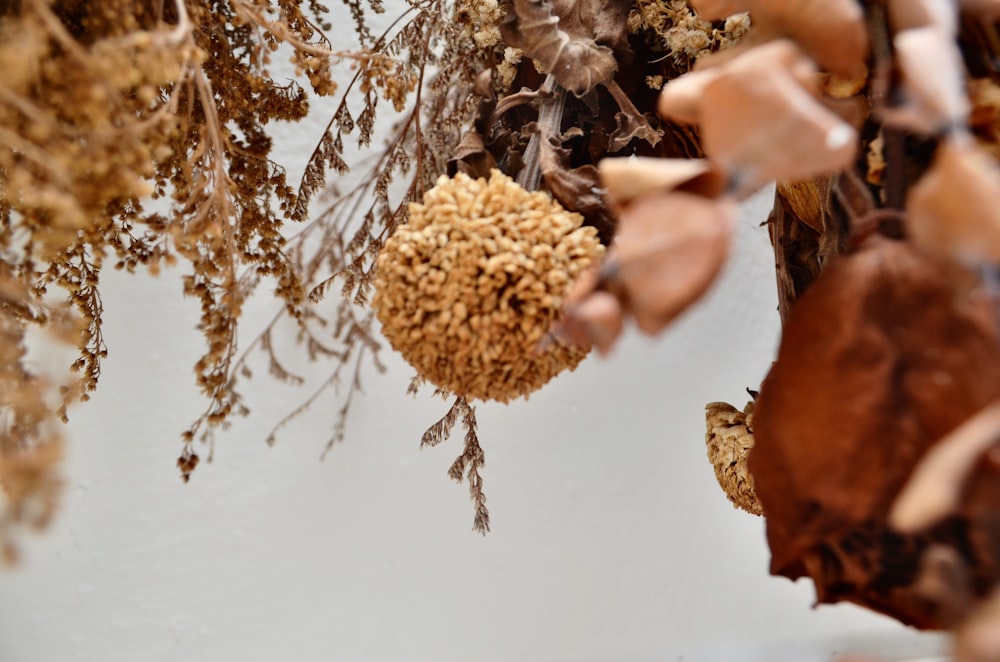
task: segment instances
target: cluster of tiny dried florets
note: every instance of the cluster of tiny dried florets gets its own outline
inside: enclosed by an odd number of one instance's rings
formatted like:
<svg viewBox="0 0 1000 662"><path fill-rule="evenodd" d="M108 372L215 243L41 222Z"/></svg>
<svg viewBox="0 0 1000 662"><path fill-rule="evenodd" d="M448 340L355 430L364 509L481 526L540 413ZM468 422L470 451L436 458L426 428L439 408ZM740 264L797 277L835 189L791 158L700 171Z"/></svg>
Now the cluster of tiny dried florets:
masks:
<svg viewBox="0 0 1000 662"><path fill-rule="evenodd" d="M535 391L562 370L574 368L587 354L587 349L550 341L549 332L560 313L566 288L585 269L601 257L604 250L593 227L581 227L582 216L568 212L543 192L528 192L498 170L488 179L473 179L461 173L451 179L444 177L423 197L423 204L411 204L409 221L397 228L378 257L373 304L385 336L422 377L439 387L465 397L505 402Z"/></svg>

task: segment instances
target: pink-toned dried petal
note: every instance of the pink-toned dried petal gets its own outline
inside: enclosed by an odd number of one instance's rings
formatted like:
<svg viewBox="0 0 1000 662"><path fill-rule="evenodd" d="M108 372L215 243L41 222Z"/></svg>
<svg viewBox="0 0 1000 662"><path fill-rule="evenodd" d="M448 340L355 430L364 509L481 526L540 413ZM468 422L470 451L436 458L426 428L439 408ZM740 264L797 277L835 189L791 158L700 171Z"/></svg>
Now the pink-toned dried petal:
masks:
<svg viewBox="0 0 1000 662"><path fill-rule="evenodd" d="M939 145L932 167L910 190L906 206L908 231L914 242L930 252L942 254L966 263L1000 263L1000 171L990 157L970 140L948 139Z"/></svg>
<svg viewBox="0 0 1000 662"><path fill-rule="evenodd" d="M593 345L601 355L607 355L620 335L623 327L623 311L617 298L611 293L604 291L595 291L579 303L567 308L565 315L554 331L558 337L575 344L584 346Z"/></svg>
<svg viewBox="0 0 1000 662"><path fill-rule="evenodd" d="M649 195L638 200L624 210L615 242L609 251L604 269L609 274L613 287L619 288L628 310L634 317L640 330L648 334L656 334L705 293L720 271L728 252L737 209L736 203L728 199L712 200L682 191Z"/></svg>
<svg viewBox="0 0 1000 662"><path fill-rule="evenodd" d="M755 68L737 75L721 77L706 86L703 92L701 122L705 151L725 168L743 177L742 188L751 190L771 180L802 178L841 170L852 162L856 149L856 130L824 107L798 84L786 70Z"/></svg>
<svg viewBox="0 0 1000 662"><path fill-rule="evenodd" d="M904 100L902 107L884 109L881 114L886 122L924 133L935 133L952 126L963 124L969 112L969 103L965 92L964 69L960 52L952 36L938 29L930 27L906 30L897 34L893 40L897 65L901 73L900 89Z"/></svg>
<svg viewBox="0 0 1000 662"><path fill-rule="evenodd" d="M934 27L949 35L954 35L957 30L957 9L954 0L887 0L887 8L890 25L892 32L897 33L910 29L926 27Z"/></svg>
<svg viewBox="0 0 1000 662"><path fill-rule="evenodd" d="M570 286L564 297L564 308L568 308L576 304L581 302L586 298L597 288L600 283L601 275L601 264L594 264L583 271Z"/></svg>
<svg viewBox="0 0 1000 662"><path fill-rule="evenodd" d="M696 64L696 69L670 81L663 87L658 104L658 111L661 116L682 123L698 123L704 105L704 90L719 78L739 78L760 70L783 70L813 95L819 94L819 79L815 65L795 42L787 39L779 39L757 46L737 51L738 47L705 57Z"/></svg>
<svg viewBox="0 0 1000 662"><path fill-rule="evenodd" d="M860 3L855 0L755 0L751 11L753 20L766 29L777 29L799 43L816 61L823 70L851 80L861 74L865 66L869 50L869 45L865 15Z"/></svg>
<svg viewBox="0 0 1000 662"><path fill-rule="evenodd" d="M750 11L754 4L753 0L689 0L688 5L698 13L701 18L710 21L720 20L735 14Z"/></svg>
<svg viewBox="0 0 1000 662"><path fill-rule="evenodd" d="M1000 442L1000 403L995 402L983 409L947 435L928 451L915 468L892 506L889 522L898 531L904 533L915 533L927 528L957 510L968 478L981 456Z"/></svg>
<svg viewBox="0 0 1000 662"><path fill-rule="evenodd" d="M717 197L725 189L726 175L706 159L671 159L633 156L620 158L606 158L599 161L598 168L609 200L616 205L625 205L645 194L680 189L708 197Z"/></svg>
<svg viewBox="0 0 1000 662"><path fill-rule="evenodd" d="M708 69L703 71L692 71L670 81L664 86L658 100L657 112L663 117L679 123L688 124L698 123L704 87L723 73L720 69Z"/></svg>

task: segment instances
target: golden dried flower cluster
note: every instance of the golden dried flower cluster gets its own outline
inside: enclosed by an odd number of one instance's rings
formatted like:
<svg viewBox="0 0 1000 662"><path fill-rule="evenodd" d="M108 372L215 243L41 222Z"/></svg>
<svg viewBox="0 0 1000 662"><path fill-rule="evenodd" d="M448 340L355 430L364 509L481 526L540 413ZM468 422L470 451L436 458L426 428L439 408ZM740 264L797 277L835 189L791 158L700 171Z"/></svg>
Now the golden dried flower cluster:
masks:
<svg viewBox="0 0 1000 662"><path fill-rule="evenodd" d="M422 204L411 204L409 222L398 227L378 257L373 304L389 343L427 380L462 397L507 401L535 391L564 369L576 367L589 350L547 341L550 328L557 319L567 287L582 271L601 257L604 250L593 227L581 227L582 216L566 211L545 193L527 191L497 170L487 179L473 179L460 173L451 179L443 177L424 196Z"/></svg>

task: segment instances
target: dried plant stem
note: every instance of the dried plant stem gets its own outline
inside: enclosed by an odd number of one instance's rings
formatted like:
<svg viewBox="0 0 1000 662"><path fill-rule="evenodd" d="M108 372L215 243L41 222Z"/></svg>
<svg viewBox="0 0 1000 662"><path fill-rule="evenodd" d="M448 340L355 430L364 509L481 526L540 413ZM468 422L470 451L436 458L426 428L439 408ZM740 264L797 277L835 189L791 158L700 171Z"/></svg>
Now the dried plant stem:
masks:
<svg viewBox="0 0 1000 662"><path fill-rule="evenodd" d="M554 136L559 136L567 91L558 83L553 75L549 73L539 90L542 96L539 108L536 130L530 139L523 157L524 165L519 173L516 181L524 189L530 191L537 190L541 181L542 172L541 163L541 150L542 142Z"/></svg>

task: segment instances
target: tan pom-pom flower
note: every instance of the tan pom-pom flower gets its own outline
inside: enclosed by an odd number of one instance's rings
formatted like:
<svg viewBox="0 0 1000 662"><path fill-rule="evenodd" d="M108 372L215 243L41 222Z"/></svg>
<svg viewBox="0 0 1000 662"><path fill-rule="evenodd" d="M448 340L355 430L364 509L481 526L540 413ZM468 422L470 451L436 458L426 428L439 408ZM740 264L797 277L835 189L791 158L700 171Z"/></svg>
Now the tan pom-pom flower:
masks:
<svg viewBox="0 0 1000 662"><path fill-rule="evenodd" d="M495 169L489 180L471 178L461 173L450 179L444 176L424 196L422 204L411 204L409 219L388 239L377 260L373 305L386 338L423 377L437 386L467 398L490 399L505 402L537 390L562 370L575 368L590 349L544 341L560 313L567 288L584 269L601 258L604 250L593 227L581 227L583 217L565 210L544 192L529 192Z"/></svg>

